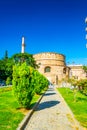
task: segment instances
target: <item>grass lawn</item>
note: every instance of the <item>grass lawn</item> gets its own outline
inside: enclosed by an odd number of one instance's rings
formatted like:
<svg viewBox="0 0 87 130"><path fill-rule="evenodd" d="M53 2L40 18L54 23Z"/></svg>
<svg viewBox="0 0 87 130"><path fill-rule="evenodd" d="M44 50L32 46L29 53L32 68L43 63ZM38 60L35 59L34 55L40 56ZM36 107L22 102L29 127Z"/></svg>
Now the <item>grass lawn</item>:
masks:
<svg viewBox="0 0 87 130"><path fill-rule="evenodd" d="M74 114L76 118L81 124L83 126L87 128L87 96L86 96L81 93L77 91L70 90L69 88L58 88L58 90L62 95L65 100L71 109Z"/></svg>
<svg viewBox="0 0 87 130"><path fill-rule="evenodd" d="M16 130L16 127L17 129L19 123L21 122L27 112L29 112L29 110L21 109L20 108L20 107L13 94L12 91L11 87L7 87L9 88L0 88L0 130ZM31 106L33 106L36 102L40 96L39 95L35 95L31 103Z"/></svg>

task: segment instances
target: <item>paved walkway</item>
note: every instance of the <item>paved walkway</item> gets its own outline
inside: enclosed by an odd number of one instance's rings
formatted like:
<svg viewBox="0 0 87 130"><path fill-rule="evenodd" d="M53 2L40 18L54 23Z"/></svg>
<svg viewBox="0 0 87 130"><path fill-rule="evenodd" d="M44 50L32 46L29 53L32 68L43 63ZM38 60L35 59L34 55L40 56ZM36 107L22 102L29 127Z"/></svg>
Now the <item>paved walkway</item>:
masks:
<svg viewBox="0 0 87 130"><path fill-rule="evenodd" d="M78 123L76 123L76 121L74 119L70 110L66 104L63 99L60 95L55 89L51 88L45 93L45 94L41 101L36 110L33 114L25 129L26 130L83 130L83 129L79 127Z"/></svg>

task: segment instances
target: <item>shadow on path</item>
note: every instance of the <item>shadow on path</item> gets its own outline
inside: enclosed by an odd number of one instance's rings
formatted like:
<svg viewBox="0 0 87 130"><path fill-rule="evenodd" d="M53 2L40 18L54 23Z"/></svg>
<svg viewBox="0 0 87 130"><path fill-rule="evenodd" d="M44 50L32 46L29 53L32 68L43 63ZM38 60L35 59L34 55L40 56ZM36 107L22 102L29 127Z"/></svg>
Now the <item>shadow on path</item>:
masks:
<svg viewBox="0 0 87 130"><path fill-rule="evenodd" d="M56 94L57 93L52 92L54 93L45 93L44 96L48 96Z"/></svg>
<svg viewBox="0 0 87 130"><path fill-rule="evenodd" d="M52 107L60 103L60 101L48 101L40 103L35 111L39 111L44 109Z"/></svg>

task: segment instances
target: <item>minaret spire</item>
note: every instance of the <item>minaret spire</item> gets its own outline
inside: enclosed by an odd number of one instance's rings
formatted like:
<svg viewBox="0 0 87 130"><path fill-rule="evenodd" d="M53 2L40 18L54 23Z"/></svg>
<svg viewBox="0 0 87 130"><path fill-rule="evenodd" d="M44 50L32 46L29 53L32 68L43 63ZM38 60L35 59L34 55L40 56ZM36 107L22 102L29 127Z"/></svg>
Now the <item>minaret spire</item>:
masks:
<svg viewBox="0 0 87 130"><path fill-rule="evenodd" d="M24 37L22 37L22 48L21 53L24 53L25 52L25 48Z"/></svg>

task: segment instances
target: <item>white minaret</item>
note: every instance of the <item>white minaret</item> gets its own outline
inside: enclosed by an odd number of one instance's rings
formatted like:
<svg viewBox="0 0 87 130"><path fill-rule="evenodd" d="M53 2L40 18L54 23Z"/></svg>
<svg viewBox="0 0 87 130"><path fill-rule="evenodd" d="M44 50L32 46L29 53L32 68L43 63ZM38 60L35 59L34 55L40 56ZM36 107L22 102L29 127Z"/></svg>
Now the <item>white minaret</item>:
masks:
<svg viewBox="0 0 87 130"><path fill-rule="evenodd" d="M25 52L25 48L24 37L22 37L22 46L21 53L24 53Z"/></svg>
<svg viewBox="0 0 87 130"><path fill-rule="evenodd" d="M86 37L85 37L87 43L87 18L86 16L85 20L86 26L85 30L86 32ZM87 44L86 42L86 47L87 49Z"/></svg>

